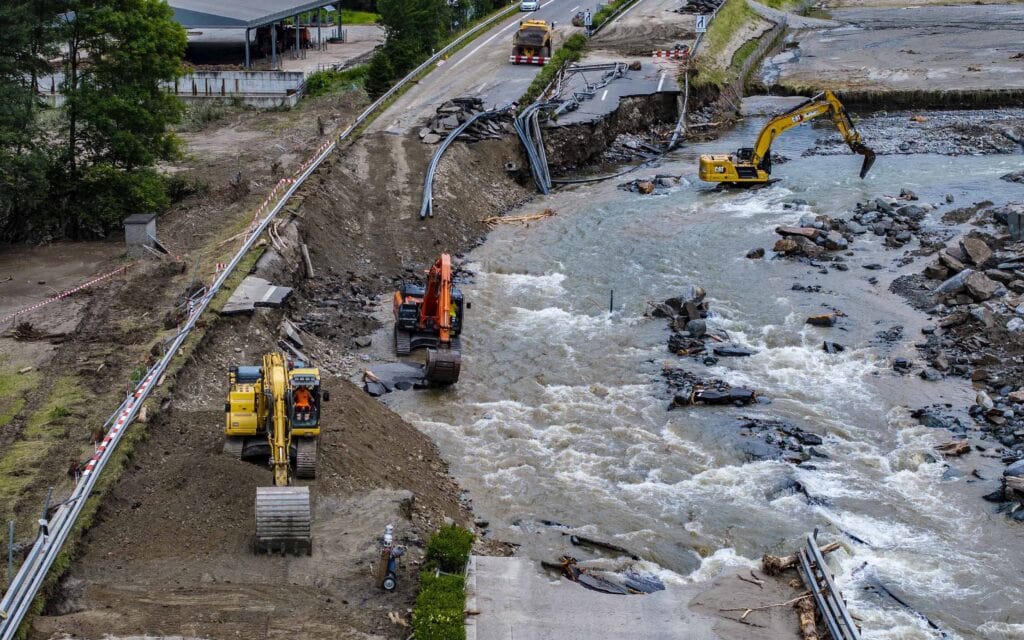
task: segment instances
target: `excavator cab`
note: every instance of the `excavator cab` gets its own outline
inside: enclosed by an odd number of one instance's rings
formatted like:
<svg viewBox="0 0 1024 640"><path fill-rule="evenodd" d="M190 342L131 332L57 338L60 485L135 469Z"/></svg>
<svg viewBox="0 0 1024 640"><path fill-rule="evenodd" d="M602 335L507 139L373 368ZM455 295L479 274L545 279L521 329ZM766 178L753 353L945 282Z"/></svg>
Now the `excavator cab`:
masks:
<svg viewBox="0 0 1024 640"><path fill-rule="evenodd" d="M329 400L329 392L321 393L320 382L318 372L312 369L293 369L290 373L291 400L290 405L292 414L291 419L291 429L293 436L312 436L318 434L318 429L320 417L321 402Z"/></svg>

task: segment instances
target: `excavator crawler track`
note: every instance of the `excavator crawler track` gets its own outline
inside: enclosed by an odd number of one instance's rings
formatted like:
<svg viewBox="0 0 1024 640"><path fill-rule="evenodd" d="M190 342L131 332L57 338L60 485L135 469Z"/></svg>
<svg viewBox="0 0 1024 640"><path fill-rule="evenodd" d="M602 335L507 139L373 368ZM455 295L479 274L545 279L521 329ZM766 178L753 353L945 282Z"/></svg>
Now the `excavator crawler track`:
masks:
<svg viewBox="0 0 1024 640"><path fill-rule="evenodd" d="M311 501L308 487L258 487L256 495L255 510L256 532L254 547L256 553L280 553L311 554Z"/></svg>
<svg viewBox="0 0 1024 640"><path fill-rule="evenodd" d="M406 356L410 354L412 350L411 339L410 333L405 331L399 330L396 326L395 333L395 347L396 355L402 356Z"/></svg>
<svg viewBox="0 0 1024 640"><path fill-rule="evenodd" d="M296 451L295 474L297 478L304 479L315 479L318 451L318 439L299 439L296 443Z"/></svg>
<svg viewBox="0 0 1024 640"><path fill-rule="evenodd" d="M224 442L223 453L235 459L241 459L245 442L243 437L227 437Z"/></svg>

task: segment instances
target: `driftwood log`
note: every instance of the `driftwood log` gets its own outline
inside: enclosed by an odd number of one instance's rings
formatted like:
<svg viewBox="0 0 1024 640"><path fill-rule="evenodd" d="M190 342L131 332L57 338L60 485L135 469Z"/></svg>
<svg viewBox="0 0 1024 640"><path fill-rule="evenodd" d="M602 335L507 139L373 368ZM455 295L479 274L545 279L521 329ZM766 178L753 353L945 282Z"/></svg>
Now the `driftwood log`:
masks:
<svg viewBox="0 0 1024 640"><path fill-rule="evenodd" d="M791 555L780 557L764 554L762 561L762 569L766 574L774 576L778 575L787 569L794 567L799 563L799 554L796 553ZM840 548L840 543L834 542L826 545L820 548L822 555L827 554Z"/></svg>
<svg viewBox="0 0 1024 640"><path fill-rule="evenodd" d="M816 615L815 607L810 598L802 598L796 602L795 607L798 613L801 636L801 640L819 640L815 619Z"/></svg>

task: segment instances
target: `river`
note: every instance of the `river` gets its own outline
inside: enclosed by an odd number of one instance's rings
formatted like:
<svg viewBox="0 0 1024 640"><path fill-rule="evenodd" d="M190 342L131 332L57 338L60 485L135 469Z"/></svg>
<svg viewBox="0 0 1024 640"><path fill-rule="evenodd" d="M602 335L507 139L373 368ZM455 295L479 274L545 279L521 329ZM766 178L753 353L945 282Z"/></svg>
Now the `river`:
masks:
<svg viewBox="0 0 1024 640"><path fill-rule="evenodd" d="M744 258L751 247L771 249L778 224L795 224L803 213L848 214L856 202L912 188L924 202L941 203L946 193L957 200L928 215L933 224L943 211L983 199L1001 202L1020 196L1020 187L997 178L1021 166L1021 156L881 155L866 181L858 179L859 156L800 156L830 130L799 127L777 141L774 150L792 159L773 168L781 183L758 191L713 191L695 179L696 155L747 145L764 119L752 118L714 143L688 145L658 167L603 183L572 187L528 203L519 214L551 207L558 214L527 226L501 225L466 260L475 277L462 287L472 304L463 339L462 380L448 390L388 394L385 402L435 440L494 537L522 544L521 554L546 559L563 549L564 537L538 521L553 520L632 549L680 580L704 579L727 564L756 565L763 551L789 553L814 528L848 546L830 561L867 638L909 639L942 637L921 618L868 587L880 582L938 624L952 638L1024 638L1023 531L979 498L996 488L1001 464L976 454L944 463L933 448L950 434L918 425L909 409L935 403L971 404L970 383L959 379L930 382L892 372L893 357L913 357L926 318L887 290L891 280L923 265L893 266L904 250L886 250L872 234L855 239L847 273L784 260ZM666 352L667 322L647 316L648 303L676 295L687 283L706 287L712 313L708 326L727 330L738 342L759 351L750 358L724 358L708 369ZM739 448L738 416L783 418L824 437L825 458L806 470L780 461L747 461ZM755 388L772 402L743 408L697 407L666 411L671 398L659 373L667 362ZM683 175L679 184L662 194L644 196L615 188L621 181L653 173ZM809 327L804 319L834 307L848 314L835 328ZM895 344L880 342L875 334L895 326L903 327L903 338ZM830 355L821 349L825 338L847 345L846 352ZM792 290L793 283L822 286L819 294ZM810 206L786 208L797 197ZM882 263L882 271L865 270L868 263ZM796 479L808 495L791 489Z"/></svg>

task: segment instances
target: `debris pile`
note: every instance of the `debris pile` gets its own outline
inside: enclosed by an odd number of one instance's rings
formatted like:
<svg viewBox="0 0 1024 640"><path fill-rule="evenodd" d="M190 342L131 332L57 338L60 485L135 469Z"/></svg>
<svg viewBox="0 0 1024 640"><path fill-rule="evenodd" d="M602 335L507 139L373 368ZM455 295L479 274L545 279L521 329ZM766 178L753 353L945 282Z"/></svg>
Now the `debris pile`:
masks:
<svg viewBox="0 0 1024 640"><path fill-rule="evenodd" d="M907 202L919 200L912 191L903 190L898 198L887 196L879 197L865 203L858 203L851 221L845 222L845 229L849 234L856 235L871 233L884 239L885 246L892 248L901 247L912 239L921 229L921 224L927 213L934 208L931 204L911 204Z"/></svg>
<svg viewBox="0 0 1024 640"><path fill-rule="evenodd" d="M806 214L802 216L797 226L778 226L775 232L782 237L773 245L773 252L788 257L803 257L813 259L821 258L829 251L847 251L852 238L845 222L823 215Z"/></svg>
<svg viewBox="0 0 1024 640"><path fill-rule="evenodd" d="M956 223L972 222L976 228L941 249L920 275L907 277L908 282L917 283L918 290L906 292L912 303L931 314L934 323L923 328L924 340L916 345L926 365L918 374L926 380L936 380L948 375L970 378L978 390L975 402L967 411L982 433L975 447L984 456L995 457L1024 473L1024 464L1015 467L1024 457L1024 292L1024 242L1012 240L1007 222L1024 217L1024 203L1012 203L999 208L971 207L963 210L969 216ZM1011 473L1005 476L999 489L985 497L1000 504L999 510L1020 521L1024 521L1024 494ZM957 419L949 417L937 407L928 407L913 414L922 424L966 435L967 428Z"/></svg>
<svg viewBox="0 0 1024 640"><path fill-rule="evenodd" d="M673 186L679 182L681 176L661 175L657 175L649 178L639 178L618 185L619 189L636 193L645 194L660 193Z"/></svg>
<svg viewBox="0 0 1024 640"><path fill-rule="evenodd" d="M419 137L425 144L435 144L447 137L449 133L472 117L484 111L482 98L464 97L451 100L438 107L436 114L427 125L419 130ZM478 120L459 137L460 140L474 142L486 139L497 139L513 131L507 116Z"/></svg>
<svg viewBox="0 0 1024 640"><path fill-rule="evenodd" d="M772 460L781 460L802 466L813 457L824 459L829 457L816 448L824 443L822 437L806 431L784 420L742 417L739 425L742 435L749 437L740 447L749 461Z"/></svg>
<svg viewBox="0 0 1024 640"><path fill-rule="evenodd" d="M663 154L664 141L670 138L672 133L672 127L665 125L653 125L646 131L642 133L621 133L607 147L602 153L602 159L606 162L614 164L628 163L638 160L651 160Z"/></svg>
<svg viewBox="0 0 1024 640"><path fill-rule="evenodd" d="M694 405L731 405L740 406L750 404L759 400L754 390L741 387L735 387L721 380L709 377L703 378L686 369L667 366L661 371L673 393L673 399L670 405L669 410L679 407Z"/></svg>
<svg viewBox="0 0 1024 640"><path fill-rule="evenodd" d="M682 7L672 10L677 13L689 13L702 14L715 12L724 0L688 0Z"/></svg>
<svg viewBox="0 0 1024 640"><path fill-rule="evenodd" d="M583 567L579 565L577 559L568 555L562 555L558 564L544 562L543 566L554 569L558 568L565 577L572 581L592 590L615 595L644 594L665 590L664 583L653 573L643 572L631 565L618 571L597 569L592 567Z"/></svg>

